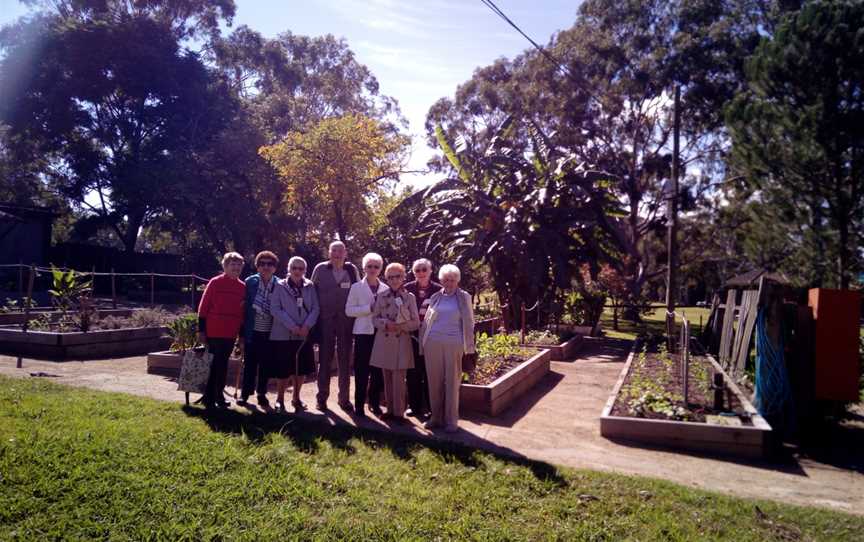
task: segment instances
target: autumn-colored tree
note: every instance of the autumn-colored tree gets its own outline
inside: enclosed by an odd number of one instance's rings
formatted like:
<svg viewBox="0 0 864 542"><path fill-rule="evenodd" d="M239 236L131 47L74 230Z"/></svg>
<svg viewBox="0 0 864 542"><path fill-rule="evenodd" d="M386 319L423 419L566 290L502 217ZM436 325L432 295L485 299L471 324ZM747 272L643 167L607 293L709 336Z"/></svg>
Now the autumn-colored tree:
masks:
<svg viewBox="0 0 864 542"><path fill-rule="evenodd" d="M301 230L308 236L317 236L321 242L335 234L342 240L354 240L371 230L372 224L369 202L397 182L406 160L406 152L409 142L406 136L392 132L378 121L358 114L347 115L325 119L315 124L307 131L292 131L279 143L261 148L259 153L277 169L284 186L283 201L287 211L295 214L301 222Z"/></svg>

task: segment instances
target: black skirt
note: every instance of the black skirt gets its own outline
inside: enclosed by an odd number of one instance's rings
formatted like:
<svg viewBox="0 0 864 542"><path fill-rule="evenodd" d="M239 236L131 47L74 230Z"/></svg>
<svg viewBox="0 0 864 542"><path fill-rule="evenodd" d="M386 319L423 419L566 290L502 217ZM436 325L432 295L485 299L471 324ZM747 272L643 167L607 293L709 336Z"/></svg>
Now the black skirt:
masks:
<svg viewBox="0 0 864 542"><path fill-rule="evenodd" d="M271 377L282 379L297 375L307 375L314 372L314 358L313 345L312 341L308 340L304 342L299 340L274 340L272 342L275 354L274 356L275 362L272 367Z"/></svg>

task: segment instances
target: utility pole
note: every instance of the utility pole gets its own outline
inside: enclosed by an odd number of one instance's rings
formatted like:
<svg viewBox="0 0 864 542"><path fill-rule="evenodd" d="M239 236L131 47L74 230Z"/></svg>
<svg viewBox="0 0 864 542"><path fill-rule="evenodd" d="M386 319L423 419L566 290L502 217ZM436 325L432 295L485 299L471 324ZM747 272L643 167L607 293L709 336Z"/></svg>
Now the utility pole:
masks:
<svg viewBox="0 0 864 542"><path fill-rule="evenodd" d="M670 352L674 350L675 302L677 291L677 273L678 257L677 234L678 224L679 160L680 125L680 88L677 84L674 91L673 126L673 151L671 171L671 189L667 195L668 199L667 258L666 320L667 328L667 338Z"/></svg>

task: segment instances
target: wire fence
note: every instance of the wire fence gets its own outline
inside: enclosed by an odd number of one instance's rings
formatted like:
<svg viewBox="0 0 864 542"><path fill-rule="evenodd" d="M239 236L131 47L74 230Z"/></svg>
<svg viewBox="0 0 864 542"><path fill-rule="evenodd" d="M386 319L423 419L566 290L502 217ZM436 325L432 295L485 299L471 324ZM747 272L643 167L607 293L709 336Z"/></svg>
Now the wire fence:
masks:
<svg viewBox="0 0 864 542"><path fill-rule="evenodd" d="M149 272L98 272L94 270L80 270L63 267L48 267L36 265L16 264L0 264L0 274L3 278L0 287L9 299L16 297L22 301L22 306L32 307L39 303L48 304L50 291L53 285L53 271L72 272L83 279L91 281L91 297L110 300L112 308L117 308L122 296L126 303L148 304L152 306L159 304L183 305L188 304L194 308L200 296L199 291L210 279L194 274L180 274Z"/></svg>

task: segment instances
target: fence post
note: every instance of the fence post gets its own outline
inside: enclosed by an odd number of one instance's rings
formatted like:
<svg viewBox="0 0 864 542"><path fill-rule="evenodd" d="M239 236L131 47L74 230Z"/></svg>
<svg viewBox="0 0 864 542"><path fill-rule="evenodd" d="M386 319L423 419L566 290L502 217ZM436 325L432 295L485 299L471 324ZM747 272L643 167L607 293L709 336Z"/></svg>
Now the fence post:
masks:
<svg viewBox="0 0 864 542"><path fill-rule="evenodd" d="M116 277L114 267L111 270L111 281L112 303L112 308L117 309L116 283Z"/></svg>
<svg viewBox="0 0 864 542"><path fill-rule="evenodd" d="M31 264L29 271L29 276L27 294L24 310L24 321L22 324L22 332L26 334L28 329L30 309L32 302L32 293L34 285L35 275L35 266ZM17 355L16 368L22 368L23 364L22 355Z"/></svg>
<svg viewBox="0 0 864 542"><path fill-rule="evenodd" d="M520 340L520 344L523 345L525 344L526 315L526 311L524 302L522 302L520 307L521 313L521 317Z"/></svg>
<svg viewBox="0 0 864 542"><path fill-rule="evenodd" d="M150 276L150 302L151 308L155 308L155 275L151 271Z"/></svg>

